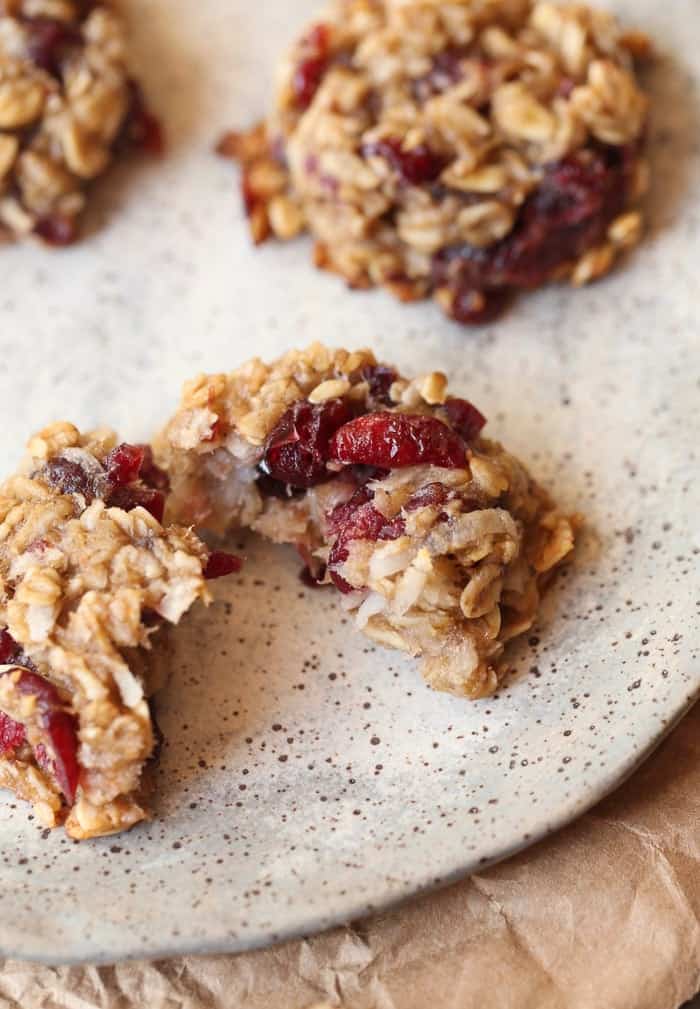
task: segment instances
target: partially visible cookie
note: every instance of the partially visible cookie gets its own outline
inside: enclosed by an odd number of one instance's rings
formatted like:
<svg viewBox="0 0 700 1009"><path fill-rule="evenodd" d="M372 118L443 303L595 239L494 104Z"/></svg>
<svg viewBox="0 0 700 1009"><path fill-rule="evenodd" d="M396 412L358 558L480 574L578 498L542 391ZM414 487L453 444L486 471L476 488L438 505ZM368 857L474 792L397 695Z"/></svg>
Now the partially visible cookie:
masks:
<svg viewBox="0 0 700 1009"><path fill-rule="evenodd" d="M504 673L503 653L506 642L533 626L542 590L574 545L575 521L562 513L516 458L481 433L486 420L470 402L448 395L446 376L436 372L408 381L389 365L378 364L370 351L332 350L316 344L302 351L291 351L270 365L255 358L232 373L200 376L186 386L180 407L155 444L156 458L171 474L170 518L219 531L245 525L276 542L296 544L316 580L335 586L362 631L376 641L420 657L425 678L435 688L475 699L494 692Z"/></svg>
<svg viewBox="0 0 700 1009"><path fill-rule="evenodd" d="M293 47L282 67L275 106L267 122L246 133L227 134L218 151L243 162L243 197L256 243L272 235L287 240L307 228L316 241L315 264L338 273L355 289L381 285L406 302L433 295L447 314L462 323L485 322L500 311L513 293L564 278L579 286L606 274L620 255L638 242L643 228L639 202L647 185L647 165L642 151L649 103L635 76L634 58L649 56L649 41L640 33L623 31L611 14L581 5L525 0L333 0Z"/></svg>
<svg viewBox="0 0 700 1009"><path fill-rule="evenodd" d="M29 455L19 473L0 485L0 785L33 803L38 820L49 828L64 823L70 837L83 839L125 830L148 815L142 797L142 772L154 748L154 733L148 698L163 683L160 672L150 673L151 640L163 624L176 624L196 600L208 600L204 579L236 570L236 558L211 554L190 529L161 525L167 482L145 446L118 444L114 433L105 428L83 435L71 424L58 422L36 435L29 444Z"/></svg>
<svg viewBox="0 0 700 1009"><path fill-rule="evenodd" d="M157 151L162 143L157 123L146 112L140 90L129 74L124 22L107 2L88 0L0 0L0 236L15 238L33 235L51 245L65 245L76 241L89 183L105 172L124 144L133 143Z"/></svg>

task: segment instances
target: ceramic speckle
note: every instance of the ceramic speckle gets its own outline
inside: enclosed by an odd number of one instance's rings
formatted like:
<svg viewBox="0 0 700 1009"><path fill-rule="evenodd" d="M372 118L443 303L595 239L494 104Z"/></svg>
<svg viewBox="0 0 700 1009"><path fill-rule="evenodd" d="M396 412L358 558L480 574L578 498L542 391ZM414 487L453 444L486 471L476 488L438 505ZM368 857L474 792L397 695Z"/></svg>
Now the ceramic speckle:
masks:
<svg viewBox="0 0 700 1009"><path fill-rule="evenodd" d="M489 431L522 456L565 506L585 512L587 522L575 563L548 598L537 628L511 651L515 672L498 696L474 705L426 690L412 661L374 647L353 632L332 593L303 587L294 554L247 539L240 546L249 560L240 578L218 586L216 605L193 615L167 645L174 678L156 708L165 741L156 779L155 819L124 836L79 845L37 826L26 806L0 798L3 886L0 896L0 952L56 961L240 949L344 920L480 867L564 824L615 786L654 747L700 691L697 491L699 360L697 319L699 22L694 0L664 6L645 0L613 5L652 31L664 58L650 76L658 104L654 136L657 179L650 238L624 269L596 287L578 293L556 287L523 299L501 323L476 332L453 326L431 304L404 308L383 295L347 294L336 280L312 271L305 242L251 252L235 195L232 169L209 154L216 133L262 112L261 71L316 5L306 0L291 15L282 0L259 5L213 0L129 0L145 80L169 127L172 154L162 164L121 170L101 189L93 239L78 249L55 255L28 248L4 249L0 303L0 462L9 470L30 431L52 419L111 423L130 437L145 437L173 408L181 381L198 370L230 368L254 353L269 356L316 338L350 346L371 343L406 373L439 367L489 415Z"/></svg>

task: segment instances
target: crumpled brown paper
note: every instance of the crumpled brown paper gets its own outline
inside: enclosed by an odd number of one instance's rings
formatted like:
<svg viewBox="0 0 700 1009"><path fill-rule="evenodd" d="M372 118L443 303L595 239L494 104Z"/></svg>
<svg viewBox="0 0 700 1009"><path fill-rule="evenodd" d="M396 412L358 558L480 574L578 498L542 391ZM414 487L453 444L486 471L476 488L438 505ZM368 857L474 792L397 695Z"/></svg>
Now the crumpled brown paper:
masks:
<svg viewBox="0 0 700 1009"><path fill-rule="evenodd" d="M700 706L696 707L649 762L625 786L574 825L510 861L441 892L351 926L268 950L231 957L186 957L155 963L126 963L110 967L50 968L5 960L0 967L0 1007L30 1009L306 1009L323 1006L350 1009L608 1009L675 1009L700 989Z"/></svg>

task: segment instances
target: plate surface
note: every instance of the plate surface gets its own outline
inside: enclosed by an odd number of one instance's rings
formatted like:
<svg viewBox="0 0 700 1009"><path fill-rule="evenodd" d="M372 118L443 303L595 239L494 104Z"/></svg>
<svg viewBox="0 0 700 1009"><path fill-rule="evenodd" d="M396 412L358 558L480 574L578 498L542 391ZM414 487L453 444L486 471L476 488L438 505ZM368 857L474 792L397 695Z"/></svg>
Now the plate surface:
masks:
<svg viewBox="0 0 700 1009"><path fill-rule="evenodd" d="M0 798L0 842L4 864L0 900L0 953L58 961L242 949L352 917L491 863L568 821L612 789L644 758L698 695L698 409L700 361L697 313L700 194L699 130L700 18L696 0L627 0L616 7L653 33L662 56L650 79L657 96L653 137L656 184L649 238L627 266L599 285L579 293L553 288L520 301L500 324L473 332L451 325L431 304L404 308L382 294L349 294L336 279L312 271L307 242L251 252L237 201L233 169L209 153L217 133L263 112L275 55L316 6L313 1L129 0L138 59L171 138L171 155L161 165L122 167L100 190L94 238L75 250L50 255L33 248L5 249L0 297L0 464L8 471L30 431L53 419L111 423L129 437L145 438L173 408L181 381L200 369L225 370L254 353L268 356L315 339L351 346L370 344L408 373L439 367L490 416L489 431L522 456L565 506L585 512L588 524L574 566L548 599L538 628L512 651L517 671L498 697L472 705L425 689L413 662L369 646L344 620L332 594L303 588L293 553L246 541L246 572L172 637L173 684L160 700L159 717L167 740L157 777L156 818L125 836L79 845L40 830L23 805Z"/></svg>

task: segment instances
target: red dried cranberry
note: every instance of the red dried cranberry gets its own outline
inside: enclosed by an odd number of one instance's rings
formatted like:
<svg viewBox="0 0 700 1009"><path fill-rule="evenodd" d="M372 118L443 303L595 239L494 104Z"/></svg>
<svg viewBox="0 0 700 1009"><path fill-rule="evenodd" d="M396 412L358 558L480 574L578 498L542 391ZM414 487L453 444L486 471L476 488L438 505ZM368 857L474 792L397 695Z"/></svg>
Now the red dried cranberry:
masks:
<svg viewBox="0 0 700 1009"><path fill-rule="evenodd" d="M31 671L23 671L15 682L16 689L24 695L35 697L40 717L41 728L46 735L49 750L52 756L52 769L58 784L66 799L71 805L74 801L79 779L77 723L75 717L66 711L57 689L43 677Z"/></svg>
<svg viewBox="0 0 700 1009"><path fill-rule="evenodd" d="M376 542L396 539L405 532L405 523L399 515L389 520L375 508L372 502L373 492L367 486L359 488L350 501L336 507L327 518L327 527L330 534L337 535L329 553L328 571L333 582L342 593L349 593L355 589L335 570L348 559L349 553L348 545L351 541L361 539Z"/></svg>
<svg viewBox="0 0 700 1009"><path fill-rule="evenodd" d="M163 492L137 484L124 487L117 487L110 493L105 502L108 507L116 507L128 512L138 507L142 507L147 511L159 522L163 521L165 506L165 496Z"/></svg>
<svg viewBox="0 0 700 1009"><path fill-rule="evenodd" d="M204 569L203 574L205 579L210 580L216 579L230 574L240 572L242 565L241 559L234 555L223 551L214 551L210 553Z"/></svg>
<svg viewBox="0 0 700 1009"><path fill-rule="evenodd" d="M499 317L504 311L511 299L511 292L507 289L479 290L469 286L456 285L449 313L451 317L461 324L472 325L479 325L488 323Z"/></svg>
<svg viewBox="0 0 700 1009"><path fill-rule="evenodd" d="M524 204L514 230L501 241L483 249L467 245L442 249L434 258L434 277L437 287L445 284L457 293L455 314L471 322L470 299L474 290L487 293L508 288L532 288L546 282L559 267L575 260L587 250L602 240L610 223L624 208L635 153L602 147L594 151L586 150L547 166L541 183ZM467 299L463 311L459 303L460 298Z"/></svg>
<svg viewBox="0 0 700 1009"><path fill-rule="evenodd" d="M292 87L295 103L299 108L305 109L310 106L328 68L329 60L330 33L327 26L321 24L313 27L302 42L303 48L306 55L296 67L292 81Z"/></svg>
<svg viewBox="0 0 700 1009"><path fill-rule="evenodd" d="M15 721L0 710L0 756L4 756L20 747L26 740L26 732L25 728L22 724Z"/></svg>
<svg viewBox="0 0 700 1009"><path fill-rule="evenodd" d="M326 565L321 565L316 573L307 564L299 571L299 579L306 587L313 588L321 588L325 577L326 569Z"/></svg>
<svg viewBox="0 0 700 1009"><path fill-rule="evenodd" d="M373 409L381 405L385 406L392 405L389 390L398 377L397 373L390 367L382 365L369 365L364 367L361 373L362 379L367 382L369 387L368 403Z"/></svg>
<svg viewBox="0 0 700 1009"><path fill-rule="evenodd" d="M122 443L112 450L105 459L104 465L109 479L112 485L119 487L127 485L138 479L144 461L145 453L144 446Z"/></svg>
<svg viewBox="0 0 700 1009"><path fill-rule="evenodd" d="M62 494L82 494L88 503L95 497L94 475L87 472L77 461L58 456L49 460L42 469L40 475L48 484Z"/></svg>
<svg viewBox="0 0 700 1009"><path fill-rule="evenodd" d="M37 671L33 662L7 630L3 628L0 631L0 665L10 665L23 667L33 671Z"/></svg>
<svg viewBox="0 0 700 1009"><path fill-rule="evenodd" d="M316 404L304 400L293 404L282 416L268 438L260 467L264 474L293 487L309 487L326 479L328 475L326 466L329 442L335 431L349 420L352 415L347 404L340 398Z"/></svg>
<svg viewBox="0 0 700 1009"><path fill-rule="evenodd" d="M435 56L430 71L424 76L413 81L412 89L415 97L422 102L446 90L460 81L464 77L463 61L468 55L468 49L464 47L451 47L441 51Z"/></svg>
<svg viewBox="0 0 700 1009"><path fill-rule="evenodd" d="M294 73L292 85L296 104L301 108L305 109L309 107L319 87L328 66L327 58L320 57L312 57L299 64Z"/></svg>
<svg viewBox="0 0 700 1009"><path fill-rule="evenodd" d="M245 171L242 176L240 189L244 210L247 217L251 217L261 201L261 197L256 191L250 181L248 174Z"/></svg>
<svg viewBox="0 0 700 1009"><path fill-rule="evenodd" d="M421 144L409 149L404 149L400 138L389 137L363 146L362 152L365 157L376 156L384 158L399 175L404 182L410 185L419 185L432 182L439 176L445 167L447 162L443 156L432 150L426 144Z"/></svg>
<svg viewBox="0 0 700 1009"><path fill-rule="evenodd" d="M349 500L336 506L326 517L326 525L327 533L331 536L340 534L363 505L373 500L374 493L367 485L358 488Z"/></svg>
<svg viewBox="0 0 700 1009"><path fill-rule="evenodd" d="M464 440L467 444L477 438L486 423L486 419L472 403L461 398L449 397L443 405L451 425Z"/></svg>
<svg viewBox="0 0 700 1009"><path fill-rule="evenodd" d="M121 134L116 143L117 147L124 142L138 148L151 155L160 156L165 152L165 137L159 120L149 112L141 87L133 79L129 83L130 98L129 107Z"/></svg>
<svg viewBox="0 0 700 1009"><path fill-rule="evenodd" d="M45 242L50 245L58 247L67 246L74 243L78 237L78 226L76 217L55 213L40 218L34 226L34 233Z"/></svg>
<svg viewBox="0 0 700 1009"><path fill-rule="evenodd" d="M263 472L259 472L255 482L257 489L264 498L274 498L282 500L288 500L294 498L303 496L304 492L304 488L295 488L291 487L287 484L273 478Z"/></svg>
<svg viewBox="0 0 700 1009"><path fill-rule="evenodd" d="M8 629L0 629L0 665L11 665L19 651L19 647L17 643L7 630Z"/></svg>
<svg viewBox="0 0 700 1009"><path fill-rule="evenodd" d="M329 447L331 460L342 463L371 465L391 469L423 464L452 468L465 467L465 446L460 436L435 417L385 412L380 412L359 417L340 428L333 437Z"/></svg>
<svg viewBox="0 0 700 1009"><path fill-rule="evenodd" d="M434 482L426 485L415 492L408 500L404 506L404 511L409 512L427 507L441 507L448 499L449 493L447 488L442 484L438 482Z"/></svg>
<svg viewBox="0 0 700 1009"><path fill-rule="evenodd" d="M303 567L299 573L299 577L302 583L308 587L313 588L317 588L321 587L326 573L326 566L319 558L315 557L310 549L305 544L297 544L297 550L303 562Z"/></svg>
<svg viewBox="0 0 700 1009"><path fill-rule="evenodd" d="M170 479L168 473L155 464L151 447L148 445L140 445L136 447L143 450L143 460L139 475L141 482L153 489L160 490L167 493L170 489Z"/></svg>
<svg viewBox="0 0 700 1009"><path fill-rule="evenodd" d="M27 19L24 23L28 56L37 67L54 76L60 77L63 63L70 49L81 44L82 38L80 31L67 23L47 18Z"/></svg>

